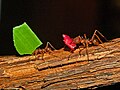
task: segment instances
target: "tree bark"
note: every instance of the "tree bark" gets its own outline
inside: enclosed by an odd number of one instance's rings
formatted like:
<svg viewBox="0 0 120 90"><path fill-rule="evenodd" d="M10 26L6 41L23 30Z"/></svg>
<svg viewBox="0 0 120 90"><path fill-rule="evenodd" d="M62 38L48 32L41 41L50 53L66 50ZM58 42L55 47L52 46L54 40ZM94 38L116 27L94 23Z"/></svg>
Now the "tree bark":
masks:
<svg viewBox="0 0 120 90"><path fill-rule="evenodd" d="M22 90L26 89L31 90L62 90L90 88L96 88L113 84L118 83L120 82L120 38L118 38L104 43L97 46L92 46L88 48L88 57L86 53L86 48L80 51L83 48L77 49L72 53L68 52L70 51L65 51L63 48L59 50L55 50L50 53L48 52L44 54L44 60L41 59L41 55L29 56L21 56L23 57L15 56L0 56L0 88L2 89L13 88L17 88Z"/></svg>

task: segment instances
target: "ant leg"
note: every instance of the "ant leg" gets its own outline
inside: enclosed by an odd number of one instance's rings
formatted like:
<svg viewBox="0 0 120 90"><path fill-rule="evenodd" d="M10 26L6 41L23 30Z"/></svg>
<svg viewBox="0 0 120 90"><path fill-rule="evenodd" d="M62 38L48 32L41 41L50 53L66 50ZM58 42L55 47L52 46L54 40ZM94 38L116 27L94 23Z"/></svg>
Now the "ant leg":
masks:
<svg viewBox="0 0 120 90"><path fill-rule="evenodd" d="M105 49L108 49L110 52L110 50L111 49L107 48L106 47L99 37L99 36L95 34L95 35L102 45L99 45Z"/></svg>
<svg viewBox="0 0 120 90"><path fill-rule="evenodd" d="M86 42L86 52L88 61L89 61L89 57L88 46L88 42Z"/></svg>
<svg viewBox="0 0 120 90"><path fill-rule="evenodd" d="M101 45L100 46L105 49L108 49L110 52L110 49L105 47L104 43L102 41L97 34L97 33L107 41L108 41L104 35L97 30L95 30L93 35L91 39L90 40L92 43L94 41L95 37L97 38L99 42L98 41L98 46L100 41ZM95 43L92 44L97 45Z"/></svg>
<svg viewBox="0 0 120 90"><path fill-rule="evenodd" d="M73 50L70 50L70 55L68 56L68 60L69 60L71 55L73 54Z"/></svg>
<svg viewBox="0 0 120 90"><path fill-rule="evenodd" d="M41 58L45 63L44 57L44 53L45 53L43 49L42 48L41 54L42 55Z"/></svg>
<svg viewBox="0 0 120 90"><path fill-rule="evenodd" d="M107 39L100 31L96 30L95 31L101 35L107 42L108 40Z"/></svg>
<svg viewBox="0 0 120 90"><path fill-rule="evenodd" d="M47 42L45 49L46 50L50 53L48 54L52 53L52 50L50 49L56 50L56 48L54 48L54 46L49 42ZM52 56L60 58L58 56L51 54ZM51 49L49 47L50 45Z"/></svg>
<svg viewBox="0 0 120 90"><path fill-rule="evenodd" d="M101 42L101 41L97 34L95 33L97 33L101 36L107 41L108 41L104 35L97 30L95 30L93 35L91 39L91 41L93 41L95 36L98 38L100 42ZM96 36L96 35L97 35L98 36Z"/></svg>
<svg viewBox="0 0 120 90"><path fill-rule="evenodd" d="M56 50L50 42L47 42L46 46L45 47L46 52L48 52L50 54L52 52L52 48L54 50ZM50 46L50 47L49 48L49 46Z"/></svg>
<svg viewBox="0 0 120 90"><path fill-rule="evenodd" d="M79 57L81 57L81 52L83 49L81 51L79 46Z"/></svg>
<svg viewBox="0 0 120 90"><path fill-rule="evenodd" d="M79 55L78 59L81 57L82 53L81 54L82 50L86 49L83 47L79 47ZM81 48L83 49L80 49Z"/></svg>
<svg viewBox="0 0 120 90"><path fill-rule="evenodd" d="M101 40L98 35L95 35L100 42L100 43L104 45L100 45L101 47L106 48L102 41Z"/></svg>
<svg viewBox="0 0 120 90"><path fill-rule="evenodd" d="M49 45L52 49L56 50L50 42L47 42L45 49L48 48Z"/></svg>
<svg viewBox="0 0 120 90"><path fill-rule="evenodd" d="M88 47L88 41L86 35L87 34L84 34L85 40L85 45L84 45L86 48L87 59L89 62L89 58Z"/></svg>
<svg viewBox="0 0 120 90"><path fill-rule="evenodd" d="M44 52L40 53L42 54L41 58L43 59L41 60L44 60L43 56L44 58Z"/></svg>
<svg viewBox="0 0 120 90"><path fill-rule="evenodd" d="M103 42L102 41L96 33L97 31L107 42L108 40L97 30L96 29L91 39L90 40L90 41L94 41L95 36L101 44L103 44ZM102 46L100 47L107 48L103 45L99 45Z"/></svg>

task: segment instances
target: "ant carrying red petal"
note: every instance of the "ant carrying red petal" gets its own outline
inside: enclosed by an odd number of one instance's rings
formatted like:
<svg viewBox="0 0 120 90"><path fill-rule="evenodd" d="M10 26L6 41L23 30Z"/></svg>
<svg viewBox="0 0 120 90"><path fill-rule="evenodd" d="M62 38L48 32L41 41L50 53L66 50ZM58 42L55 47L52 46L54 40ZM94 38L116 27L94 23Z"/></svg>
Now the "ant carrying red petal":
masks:
<svg viewBox="0 0 120 90"><path fill-rule="evenodd" d="M70 36L63 34L63 39L65 40L63 40L66 46L67 45L70 49L72 51L74 51L78 44L80 48L81 44L84 48L83 49L79 51L79 56L80 54L80 53L85 47L86 49L87 58L89 61L88 49L89 45L99 45L99 43L104 43L102 41L97 34L98 34L107 41L107 39L101 34L103 33L101 33L97 30L95 30L93 36L92 34L92 38L91 39L87 39L86 34L83 35L85 36L78 36L74 38L71 38ZM106 48L103 46L102 46L102 47Z"/></svg>

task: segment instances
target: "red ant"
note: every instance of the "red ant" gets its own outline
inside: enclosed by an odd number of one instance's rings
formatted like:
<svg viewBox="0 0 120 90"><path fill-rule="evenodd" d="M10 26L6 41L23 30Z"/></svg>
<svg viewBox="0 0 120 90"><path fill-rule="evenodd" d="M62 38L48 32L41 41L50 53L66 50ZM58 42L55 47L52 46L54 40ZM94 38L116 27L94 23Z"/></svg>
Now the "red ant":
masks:
<svg viewBox="0 0 120 90"><path fill-rule="evenodd" d="M102 36L102 32L101 34L98 30L95 30L93 36L92 34L92 38L91 39L87 39L86 34L83 35L85 36L78 36L74 38L71 38L67 35L63 34L63 36L64 40L63 40L66 45L70 48L71 52L73 52L77 46L78 45L82 44L85 49L86 47L86 52L88 60L89 60L88 51L88 46L91 45L99 45L99 43L104 43L102 41L97 34L97 33L107 41L107 40L103 34ZM83 49L79 51L79 56L80 54L80 53ZM79 47L80 47L80 46L79 45ZM103 45L103 47L104 47L104 46ZM68 59L69 59L69 58L68 57Z"/></svg>
<svg viewBox="0 0 120 90"><path fill-rule="evenodd" d="M38 48L38 49L35 50L32 55L38 55L39 54L43 55L41 57L42 57L42 60L45 60L43 59L44 55L46 53L48 52L50 54L52 52L52 49L57 50L53 47L52 44L50 44L50 42L47 42L46 47L43 49ZM49 45L51 48L49 48ZM53 48L51 49L51 48ZM39 57L39 56L38 56Z"/></svg>

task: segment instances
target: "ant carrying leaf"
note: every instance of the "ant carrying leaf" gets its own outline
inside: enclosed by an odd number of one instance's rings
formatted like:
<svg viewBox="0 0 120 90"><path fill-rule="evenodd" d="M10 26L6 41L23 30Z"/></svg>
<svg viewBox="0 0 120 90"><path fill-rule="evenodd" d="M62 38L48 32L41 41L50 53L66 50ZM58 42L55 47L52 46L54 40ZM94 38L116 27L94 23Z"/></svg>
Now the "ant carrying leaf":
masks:
<svg viewBox="0 0 120 90"><path fill-rule="evenodd" d="M98 34L107 41L108 41L104 35L97 30L95 30L93 36L92 34L92 38L91 39L87 39L86 34L83 35L85 36L78 36L74 38L71 38L70 36L63 34L63 39L65 40L63 40L65 44L69 47L71 52L73 52L77 47L78 44L80 49L81 45L84 47L82 50L79 50L79 56L81 52L85 47L86 49L87 58L89 61L88 48L91 44L92 45L100 45L98 44L103 43L99 36L98 35ZM105 46L101 46L104 47L105 49Z"/></svg>

